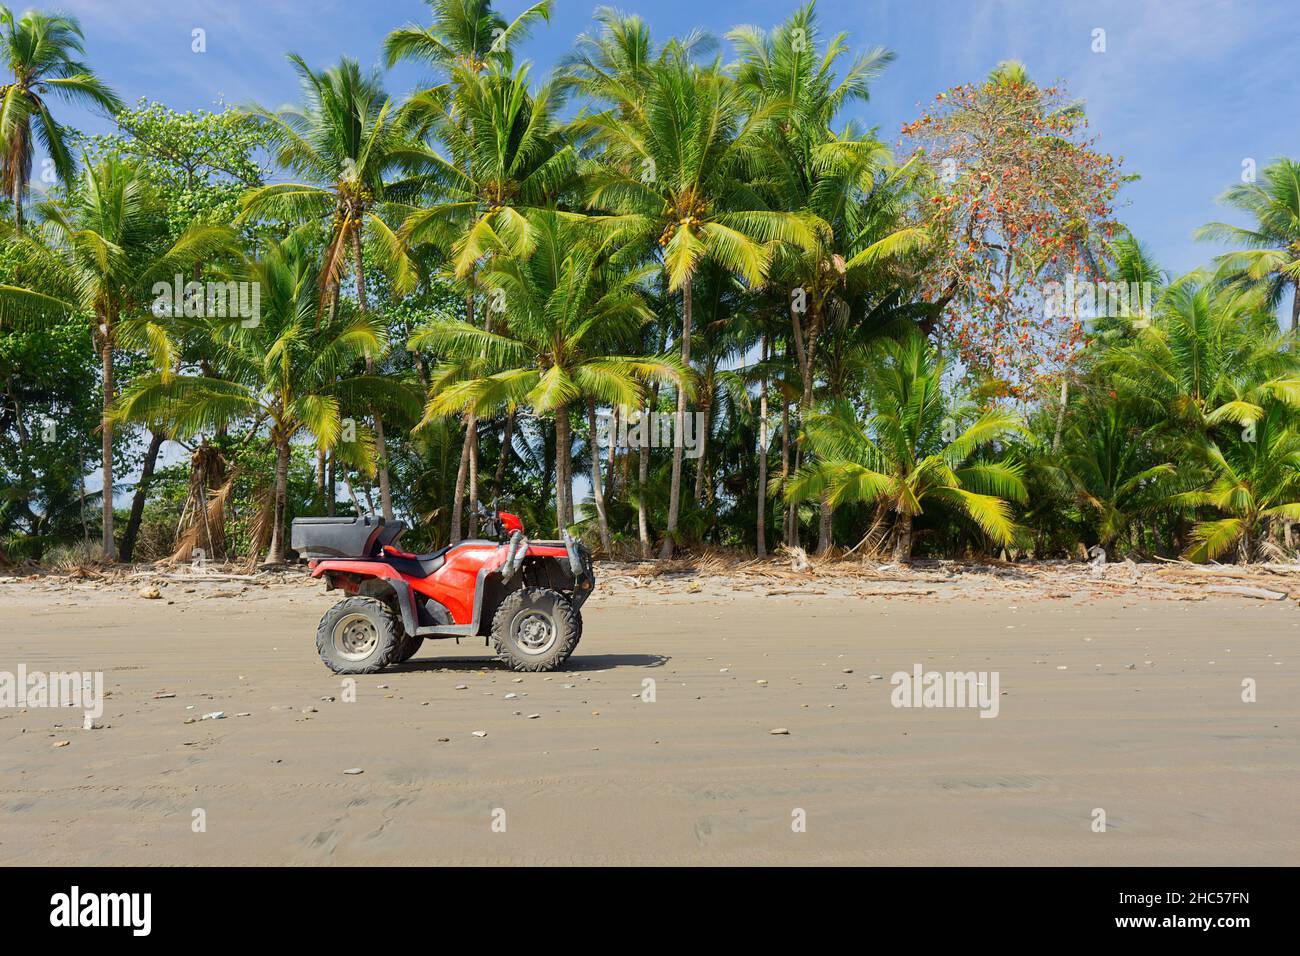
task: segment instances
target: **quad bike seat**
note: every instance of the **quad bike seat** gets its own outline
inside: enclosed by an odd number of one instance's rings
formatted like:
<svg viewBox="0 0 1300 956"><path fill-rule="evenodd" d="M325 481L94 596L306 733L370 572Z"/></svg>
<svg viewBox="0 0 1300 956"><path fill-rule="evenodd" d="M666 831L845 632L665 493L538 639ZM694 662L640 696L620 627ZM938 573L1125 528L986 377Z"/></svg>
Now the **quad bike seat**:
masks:
<svg viewBox="0 0 1300 956"><path fill-rule="evenodd" d="M424 578L434 573L442 567L448 554L456 548L468 545L489 545L495 547L497 542L486 540L468 539L444 547L436 551L422 554L416 554L403 551L392 545L384 545L382 554L386 560L402 573L413 577Z"/></svg>

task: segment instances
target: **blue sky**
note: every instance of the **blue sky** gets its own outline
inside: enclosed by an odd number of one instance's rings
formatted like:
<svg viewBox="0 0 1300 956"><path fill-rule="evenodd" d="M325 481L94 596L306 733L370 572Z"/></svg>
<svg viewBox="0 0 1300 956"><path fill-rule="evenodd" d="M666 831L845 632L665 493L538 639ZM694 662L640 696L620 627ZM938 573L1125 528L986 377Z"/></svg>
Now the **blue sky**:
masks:
<svg viewBox="0 0 1300 956"><path fill-rule="evenodd" d="M1092 129L1104 150L1124 157L1125 169L1143 177L1123 190L1121 214L1166 268L1181 273L1202 263L1216 250L1191 239L1192 229L1211 219L1230 218L1214 199L1240 176L1245 158L1262 165L1279 155L1299 156L1300 41L1291 0L1094 0L1084 3L1043 0L820 0L818 7L823 32L847 31L855 49L884 44L898 57L875 85L871 102L854 110L888 142L895 143L900 124L917 116L920 105L941 89L982 77L1001 59L1021 59L1040 82L1063 81L1073 95L1085 100ZM320 67L345 54L378 65L382 39L397 24L428 21L427 7L417 0L63 0L50 5L80 17L87 36L89 61L129 103L144 95L180 110L253 101L272 107L296 98L296 82L284 54L291 49ZM643 16L660 38L699 27L721 35L738 23L772 27L794 8L796 0L623 0L612 5ZM548 69L590 23L596 0L558 0L551 26L537 30L522 52L541 69ZM390 90L399 96L422 80L420 69L404 65L388 74ZM99 132L106 124L65 110L63 118ZM207 53L191 53L191 30L206 30ZM497 8L512 16L532 0L498 0ZM1093 30L1105 30L1106 52L1093 52Z"/></svg>

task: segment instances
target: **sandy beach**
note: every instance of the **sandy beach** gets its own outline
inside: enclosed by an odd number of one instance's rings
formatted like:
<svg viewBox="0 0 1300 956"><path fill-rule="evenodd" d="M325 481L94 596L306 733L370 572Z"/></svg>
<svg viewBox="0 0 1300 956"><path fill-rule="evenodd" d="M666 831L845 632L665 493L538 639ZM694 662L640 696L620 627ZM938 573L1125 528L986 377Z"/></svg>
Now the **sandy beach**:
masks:
<svg viewBox="0 0 1300 956"><path fill-rule="evenodd" d="M607 573L586 609L584 637L565 672L515 675L496 663L482 641L428 642L412 662L355 681L356 696L318 661L313 641L318 616L337 598L314 583L164 582L157 599L142 597L136 584L110 586L64 578L52 587L0 582L0 671L103 671L106 699L101 729L84 729L80 712L38 707L0 709L0 864L828 864L1239 865L1300 863L1300 679L1297 602L1216 593L1179 601L1149 592L1081 587L886 594L809 580L783 587L711 577L620 583ZM901 708L891 704L891 674L924 670L998 674L997 717L986 720L973 708ZM1246 679L1256 682L1256 702L1241 700Z"/></svg>

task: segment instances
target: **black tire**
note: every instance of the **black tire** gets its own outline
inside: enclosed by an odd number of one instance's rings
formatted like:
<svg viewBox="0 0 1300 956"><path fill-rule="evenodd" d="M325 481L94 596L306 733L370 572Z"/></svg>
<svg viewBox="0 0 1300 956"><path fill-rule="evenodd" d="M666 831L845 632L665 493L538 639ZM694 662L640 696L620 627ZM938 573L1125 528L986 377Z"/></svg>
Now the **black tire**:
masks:
<svg viewBox="0 0 1300 956"><path fill-rule="evenodd" d="M423 643L423 638L416 636L408 635L403 636L398 651L392 663L401 663L405 662L415 655L421 647Z"/></svg>
<svg viewBox="0 0 1300 956"><path fill-rule="evenodd" d="M526 587L511 593L502 602L493 618L492 639L498 658L516 672L539 672L559 669L567 660L581 637L581 615L562 593L541 587Z"/></svg>
<svg viewBox="0 0 1300 956"><path fill-rule="evenodd" d="M401 626L392 607L386 603L369 597L350 597L336 604L322 617L317 634L318 653L327 667L338 674L367 674L379 671L396 660L403 643ZM356 649L347 651L350 643Z"/></svg>

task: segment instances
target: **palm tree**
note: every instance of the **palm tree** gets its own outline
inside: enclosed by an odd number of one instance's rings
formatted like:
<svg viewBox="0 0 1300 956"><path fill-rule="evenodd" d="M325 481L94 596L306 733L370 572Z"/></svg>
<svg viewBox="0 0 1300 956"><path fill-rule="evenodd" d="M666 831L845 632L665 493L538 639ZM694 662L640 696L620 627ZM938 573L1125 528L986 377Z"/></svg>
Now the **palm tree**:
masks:
<svg viewBox="0 0 1300 956"><path fill-rule="evenodd" d="M1125 402L1093 400L1071 423L1062 470L1079 504L1096 519L1098 545L1111 556L1114 543L1130 528L1133 522L1167 505L1173 495L1168 480L1176 473L1173 462L1156 460L1162 429L1159 424L1144 427L1135 422Z"/></svg>
<svg viewBox="0 0 1300 956"><path fill-rule="evenodd" d="M1222 426L1248 427L1262 416L1266 403L1276 400L1300 409L1300 359L1288 348L1265 304L1263 291L1221 287L1194 272L1167 287L1149 324L1104 353L1101 369L1115 387L1134 399L1150 417L1189 437L1203 436Z"/></svg>
<svg viewBox="0 0 1300 956"><path fill-rule="evenodd" d="M175 438L185 438L242 420L267 424L276 459L273 519L267 563L284 563L290 445L301 433L309 433L317 447L333 452L340 442L342 420L348 408L383 403L413 405L419 401L401 384L383 376L350 374L353 366L382 351L384 336L380 317L362 310L350 315L319 316L319 263L306 242L298 238L270 245L261 258L250 264L249 279L261 285L261 315L258 324L213 320L208 328L217 349L219 367L211 375L145 376L132 385L116 404L113 415L120 420L139 420L164 428ZM365 459L366 442L360 440L352 457Z"/></svg>
<svg viewBox="0 0 1300 956"><path fill-rule="evenodd" d="M171 283L174 276L230 246L234 235L226 228L204 225L191 227L168 248L165 209L143 174L135 166L113 157L86 169L66 205L43 202L36 207L43 224L38 236L22 238L14 246L31 287L0 286L0 324L12 319L46 321L55 316L80 314L89 318L101 362L103 486L103 550L107 561L117 556L113 533L113 420L109 413L115 396L114 355L120 343L147 348L164 376L171 374L173 348L165 326L151 312L154 282Z"/></svg>
<svg viewBox="0 0 1300 956"><path fill-rule="evenodd" d="M959 431L941 387L944 362L922 336L910 335L903 341L885 340L879 344L880 361L871 371L870 397L876 412L867 422L860 422L846 403L838 403L831 412L811 416L805 427L813 459L795 473L785 492L788 502L827 499L832 506L855 502L877 502L895 515L893 560L910 563L913 543L912 523L927 501L949 506L970 519L998 544L1011 543L1015 529L1008 500L1022 501L1027 497L1019 465L973 458L981 448L1025 430L1014 414L1001 410L988 410Z"/></svg>
<svg viewBox="0 0 1300 956"><path fill-rule="evenodd" d="M1262 525L1270 521L1300 521L1300 433L1296 429L1294 412L1279 403L1271 403L1256 423L1249 441L1235 435L1222 442L1207 441L1200 450L1212 477L1203 489L1178 495L1174 501L1192 508L1211 506L1228 516L1199 522L1192 531L1193 544L1184 556L1195 561L1213 560L1236 546L1240 563L1247 563L1259 554L1264 539Z"/></svg>
<svg viewBox="0 0 1300 956"><path fill-rule="evenodd" d="M72 184L76 167L68 148L66 130L52 117L46 97L56 95L73 105L99 108L112 116L124 107L120 100L78 57L84 54L83 35L77 18L28 10L16 23L10 9L0 4L0 53L14 79L0 89L0 174L5 193L15 204L15 222L20 233L24 227L24 202L31 173L33 154L33 132L50 159L55 173L64 184Z"/></svg>
<svg viewBox="0 0 1300 956"><path fill-rule="evenodd" d="M554 212L538 212L531 217L536 246L531 256L495 259L485 278L503 291L509 323L505 331L487 331L467 322L440 322L413 334L410 347L440 350L447 360L434 377L425 420L462 412L480 415L508 406L529 406L537 416L554 416L556 432L556 515L560 531L573 524L571 407L582 400L618 407L636 407L648 380L683 380L683 369L672 359L616 355L611 348L630 338L652 317L638 289L647 272L632 266L628 249L616 251L616 240L598 237L591 226ZM602 500L599 455L592 454L593 491L604 547L609 548L609 533Z"/></svg>
<svg viewBox="0 0 1300 956"><path fill-rule="evenodd" d="M592 101L609 105L622 117L635 115L643 104L656 66L673 59L691 60L709 53L716 47L715 38L697 29L683 38L674 38L660 48L655 46L648 26L640 16L628 14L611 7L597 7L593 17L601 28L596 34L579 34L573 50L560 60L559 71L562 83L579 91Z"/></svg>
<svg viewBox="0 0 1300 956"><path fill-rule="evenodd" d="M1261 286L1266 289L1269 306L1276 310L1288 288L1292 294L1290 330L1295 334L1300 328L1300 163L1283 157L1265 168L1258 182L1237 184L1224 193L1220 201L1252 217L1256 221L1252 227L1244 228L1218 222L1210 223L1198 230L1197 237L1247 247L1215 258L1222 274L1239 284Z"/></svg>
<svg viewBox="0 0 1300 956"><path fill-rule="evenodd" d="M848 47L845 33L820 43L814 3L809 2L769 33L748 25L728 34L739 50L738 82L757 106L789 103L770 123L762 139L765 172L759 181L774 208L801 211L818 225L811 248L784 247L778 254L774 274L780 277L792 331L789 341L794 348L802 380L799 414L805 418L812 410L821 339L835 315L844 313L860 291L879 281L891 258L925 243L921 230L902 228L913 167L895 169L891 152L873 136L850 124L837 134L831 128L844 107L869 100L869 84L895 57L881 46L858 56L837 76ZM818 552L830 549L832 509L822 503Z"/></svg>
<svg viewBox="0 0 1300 956"><path fill-rule="evenodd" d="M385 54L389 68L404 60L423 62L449 73L458 67L477 73L482 71L490 59L510 65L515 44L524 38L537 21L549 21L553 0L542 0L529 7L512 21L507 21L493 9L491 0L424 0L431 9L433 23L429 28L410 23L393 31L385 40Z"/></svg>
<svg viewBox="0 0 1300 956"><path fill-rule="evenodd" d="M683 52L660 58L648 69L644 87L632 82L616 89L603 83L595 87L597 94L625 96L608 110L580 118L575 126L604 157L587 178L589 205L614 214L610 221L631 241L653 241L667 276L669 293L681 295L682 315L679 345L682 364L689 369L691 356L693 279L705 259L743 278L753 288L764 285L777 242L812 245L811 226L796 213L767 208L748 183L757 167L759 136L783 103L751 109L740 87L717 67L695 67ZM683 446L675 440L668 519L660 557L672 557L679 519ZM679 393L676 411L677 435L683 434L688 399Z"/></svg>
<svg viewBox="0 0 1300 956"><path fill-rule="evenodd" d="M398 168L418 174L431 159L428 150L410 139L403 115L394 110L376 75L364 75L356 61L346 58L330 69L315 73L298 55L289 55L303 86L304 106L272 112L252 106L247 115L266 129L280 165L303 177L305 182L273 184L252 189L240 199L244 218L265 217L286 222L327 223L327 239L319 281L322 302L336 297L342 275L350 268L355 280L358 306L364 312L368 310L363 234L369 235L371 254L401 292L413 289L414 271L402 242L383 216L389 196L400 198L416 187L414 179L389 181ZM382 513L387 520L394 518L382 416L373 410ZM374 372L374 356L367 355L367 370Z"/></svg>
<svg viewBox="0 0 1300 956"><path fill-rule="evenodd" d="M466 283L466 322L474 323L475 296L483 285L477 274L495 254L528 256L533 242L529 216L533 210L549 207L576 171L577 156L555 125L555 116L561 104L561 92L553 82L531 91L527 66L514 70L494 61L478 72L459 64L452 68L454 93L424 93L407 105L408 116L448 153L446 160L438 155L426 180L428 194L425 206L411 210L403 226L403 236L413 244L429 243L447 254L455 278ZM470 499L477 497L476 474L469 472L477 457L477 424L474 412L469 412L451 519L452 540L459 540L466 483L470 482ZM483 326L490 332L493 313L488 309Z"/></svg>

